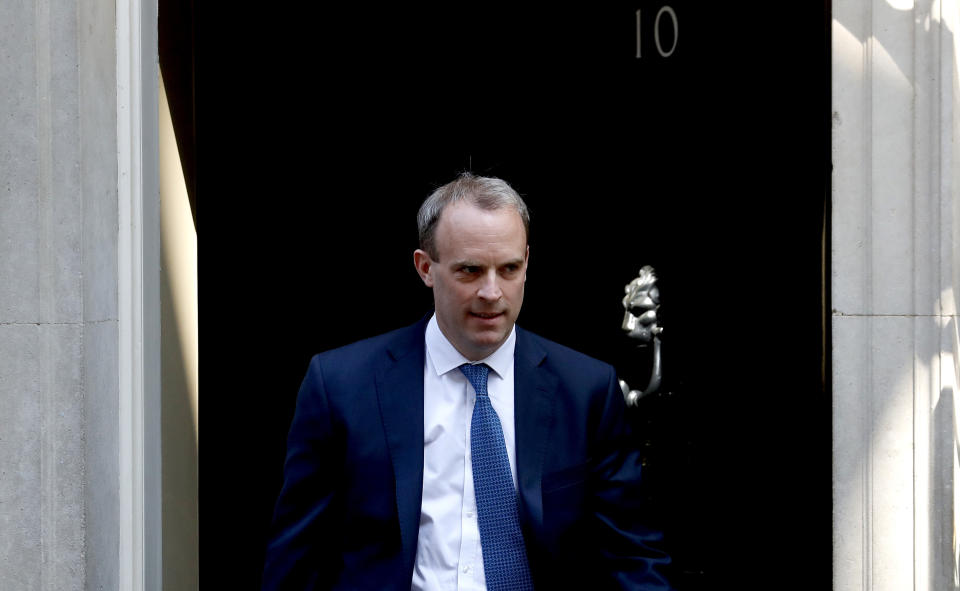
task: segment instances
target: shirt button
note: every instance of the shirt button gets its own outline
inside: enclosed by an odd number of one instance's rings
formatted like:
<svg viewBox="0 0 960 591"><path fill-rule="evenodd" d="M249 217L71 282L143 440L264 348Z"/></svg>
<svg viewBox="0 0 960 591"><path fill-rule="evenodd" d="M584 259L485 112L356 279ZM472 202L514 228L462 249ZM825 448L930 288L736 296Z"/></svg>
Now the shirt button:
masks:
<svg viewBox="0 0 960 591"><path fill-rule="evenodd" d="M474 514L473 513L472 511L467 511L466 513L466 517L471 518L472 518Z"/></svg>
<svg viewBox="0 0 960 591"><path fill-rule="evenodd" d="M469 573L470 569L470 566L468 565L464 565L462 569L463 573Z"/></svg>

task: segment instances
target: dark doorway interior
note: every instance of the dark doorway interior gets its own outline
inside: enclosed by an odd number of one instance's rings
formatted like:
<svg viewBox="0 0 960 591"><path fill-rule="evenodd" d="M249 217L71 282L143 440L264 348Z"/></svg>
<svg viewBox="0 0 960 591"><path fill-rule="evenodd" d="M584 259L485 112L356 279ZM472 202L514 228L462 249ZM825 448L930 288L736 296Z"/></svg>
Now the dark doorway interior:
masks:
<svg viewBox="0 0 960 591"><path fill-rule="evenodd" d="M196 126L196 11L194 0L158 0L158 47L159 67L165 88L187 192L195 228L197 224L197 193L196 189L197 167Z"/></svg>
<svg viewBox="0 0 960 591"><path fill-rule="evenodd" d="M616 365L630 384L645 383L644 352L634 350L620 331L622 287L647 263L659 273L664 331L664 390L632 411L648 460L649 494L675 560L675 582L682 589L782 587L827 588L831 585L831 490L830 399L824 376L824 232L829 192L829 5L767 3L761 7L670 1L678 26L675 39L661 14L660 50L677 43L669 58L657 51L654 23L665 2L643 1L617 7L501 7L482 2L456 8L374 7L337 8L211 9L198 29L198 184L207 213L200 249L200 297L203 320L205 453L201 471L205 577L232 589L257 589L266 529L281 480L285 436L300 381L311 354L413 322L430 309L431 296L413 271L416 208L431 190L463 170L506 178L526 197L532 210L531 261L521 325ZM641 59L636 58L636 9L641 9Z"/></svg>

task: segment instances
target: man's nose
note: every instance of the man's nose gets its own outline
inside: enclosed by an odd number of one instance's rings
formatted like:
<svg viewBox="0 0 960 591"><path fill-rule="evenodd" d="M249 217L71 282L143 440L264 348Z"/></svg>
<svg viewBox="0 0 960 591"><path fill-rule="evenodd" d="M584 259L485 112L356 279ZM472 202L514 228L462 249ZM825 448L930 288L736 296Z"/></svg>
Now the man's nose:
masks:
<svg viewBox="0 0 960 591"><path fill-rule="evenodd" d="M492 301L497 301L502 297L502 293L496 273L492 271L492 272L485 274L481 281L482 282L478 291L477 294L481 299Z"/></svg>

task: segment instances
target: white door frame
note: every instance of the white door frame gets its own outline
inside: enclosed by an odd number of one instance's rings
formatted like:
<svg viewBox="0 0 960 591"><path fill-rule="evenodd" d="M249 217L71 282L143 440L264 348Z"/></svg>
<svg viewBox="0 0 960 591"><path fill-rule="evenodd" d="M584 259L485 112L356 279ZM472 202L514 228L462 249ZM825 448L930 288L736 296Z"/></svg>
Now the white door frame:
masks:
<svg viewBox="0 0 960 591"><path fill-rule="evenodd" d="M161 573L160 352L160 252L158 162L158 79L157 0L117 0L116 11L118 181L118 223L119 425L119 588L133 591L159 591L162 587Z"/></svg>

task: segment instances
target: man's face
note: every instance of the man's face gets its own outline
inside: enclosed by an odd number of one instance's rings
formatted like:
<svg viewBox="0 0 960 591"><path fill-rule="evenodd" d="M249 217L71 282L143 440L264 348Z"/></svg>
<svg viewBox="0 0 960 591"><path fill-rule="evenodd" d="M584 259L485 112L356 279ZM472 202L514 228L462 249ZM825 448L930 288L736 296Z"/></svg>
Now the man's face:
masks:
<svg viewBox="0 0 960 591"><path fill-rule="evenodd" d="M464 200L445 207L436 228L435 242L438 259L434 261L424 250L414 252L415 265L425 284L433 289L437 321L442 332L458 351L472 361L484 358L497 349L507 338L521 309L529 250L521 217L513 207L506 207L495 210L482 210Z"/></svg>

